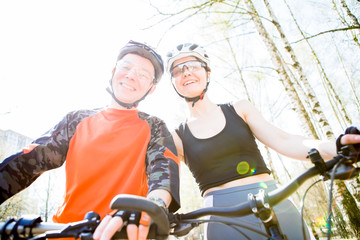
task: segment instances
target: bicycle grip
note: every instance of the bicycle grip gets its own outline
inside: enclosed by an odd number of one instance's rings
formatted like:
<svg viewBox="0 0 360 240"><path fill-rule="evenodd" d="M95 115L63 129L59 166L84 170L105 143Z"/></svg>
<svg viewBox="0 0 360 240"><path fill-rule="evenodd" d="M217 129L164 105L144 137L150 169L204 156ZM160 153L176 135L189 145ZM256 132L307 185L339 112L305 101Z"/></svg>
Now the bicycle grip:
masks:
<svg viewBox="0 0 360 240"><path fill-rule="evenodd" d="M144 211L148 213L152 220L156 225L155 231L157 232L155 237L168 236L169 234L169 223L168 216L164 209L159 206L155 203L144 197L134 195L124 194L118 194L112 201L110 205L111 209L126 210Z"/></svg>

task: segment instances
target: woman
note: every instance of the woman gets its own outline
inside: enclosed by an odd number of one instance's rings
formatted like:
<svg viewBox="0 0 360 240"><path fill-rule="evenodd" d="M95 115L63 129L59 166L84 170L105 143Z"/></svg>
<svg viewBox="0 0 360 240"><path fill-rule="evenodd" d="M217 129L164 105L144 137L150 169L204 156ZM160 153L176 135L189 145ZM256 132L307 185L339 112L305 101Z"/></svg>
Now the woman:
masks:
<svg viewBox="0 0 360 240"><path fill-rule="evenodd" d="M301 160L307 160L308 151L312 148L316 148L325 160L330 159L336 154L336 146L335 141L318 141L287 133L267 122L252 104L244 99L233 103L218 105L212 102L206 94L211 75L209 58L203 47L196 44L188 43L178 45L173 51L168 54L167 69L171 75L172 83L177 93L186 100L190 114L185 122L180 125L173 134L180 159L185 161L196 180L198 184L205 202L205 207L216 206L230 206L247 200L248 193L256 194L262 187L271 192L277 187L259 151L254 137L267 146L288 157ZM283 231L289 239L302 239L301 217L294 205L288 200L274 207L278 219ZM242 234L232 228L218 223L210 223L206 228L205 233L206 239L267 239L255 233L242 228ZM237 219L239 223L265 231L263 225L259 219L252 215L243 218ZM340 144L360 143L359 135L347 135L339 139ZM211 217L213 221L218 217ZM355 133L360 133L357 128ZM309 239L309 232L306 237Z"/></svg>

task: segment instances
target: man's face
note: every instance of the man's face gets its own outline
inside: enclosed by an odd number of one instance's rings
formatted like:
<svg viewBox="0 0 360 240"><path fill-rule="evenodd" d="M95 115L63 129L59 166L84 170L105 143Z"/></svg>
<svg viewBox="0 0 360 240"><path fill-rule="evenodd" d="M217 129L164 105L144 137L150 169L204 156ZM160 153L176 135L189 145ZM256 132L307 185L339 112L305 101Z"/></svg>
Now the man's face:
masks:
<svg viewBox="0 0 360 240"><path fill-rule="evenodd" d="M151 92L154 90L155 86L153 83L155 72L154 68L150 60L135 54L127 54L121 59L117 62L115 70L112 81L112 85L114 93L117 99L123 102L128 103L132 103L138 100L143 97L150 88L152 88Z"/></svg>

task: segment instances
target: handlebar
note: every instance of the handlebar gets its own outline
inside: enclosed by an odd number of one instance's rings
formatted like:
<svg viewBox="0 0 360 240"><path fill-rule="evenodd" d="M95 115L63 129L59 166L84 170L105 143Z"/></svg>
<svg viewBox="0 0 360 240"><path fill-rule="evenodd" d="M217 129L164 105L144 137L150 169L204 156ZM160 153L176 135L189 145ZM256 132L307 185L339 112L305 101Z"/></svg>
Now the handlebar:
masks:
<svg viewBox="0 0 360 240"><path fill-rule="evenodd" d="M15 240L17 239L42 240L54 238L72 238L86 240L92 240L92 234L100 222L100 216L92 211L85 215L85 220L71 223L68 224L58 223L41 222L40 217L30 217L21 218L16 221L14 220L10 222L0 223L0 240L8 240L10 235ZM163 229L159 231L157 225L154 224L149 227L148 239L166 239L169 234L164 234ZM138 204L146 203L150 208L155 209L154 211L158 212L160 207L151 202L145 199L137 199ZM116 239L127 239L127 235L126 228L122 228L121 231L116 232L113 238ZM24 218L26 222L34 222L31 224L19 224ZM151 206L152 203L156 205L155 207ZM151 217L153 214L148 213Z"/></svg>
<svg viewBox="0 0 360 240"><path fill-rule="evenodd" d="M117 195L112 201L110 205L111 209L144 211L148 213L152 219L152 223L148 237L150 239L167 239L170 234L178 237L186 235L191 229L199 224L191 224L198 218L210 215L225 217L239 217L251 214L257 214L258 209L274 206L285 200L297 190L304 182L313 177L320 174L320 170L316 166L307 170L294 179L284 187L272 191L267 194L262 190L254 196L249 194L249 201L230 207L211 207L199 209L185 214L178 214L168 213L161 207L146 198L138 196L123 194ZM68 224L37 223L24 233L24 227L17 226L16 230L18 234L22 234L32 240L38 240L47 238L72 237L84 239L92 239L92 233L100 221L99 218L93 217L86 217L84 221ZM331 173L334 179L346 180L351 178L360 174L360 169L354 166L358 153L345 148L342 152L331 160L325 162L326 171L323 175L326 180ZM4 236L11 234L14 229L14 223L8 224L0 223L1 240L5 240ZM114 238L123 239L127 239L125 227L121 231L116 233ZM336 168L333 167L338 163L342 163ZM33 238L30 237L33 235L40 235ZM50 232L47 230L58 230ZM70 232L71 234L65 235Z"/></svg>
<svg viewBox="0 0 360 240"><path fill-rule="evenodd" d="M59 231L63 229L67 226L67 224L55 223L38 223L34 225L35 227L31 229L31 234L35 236L40 235L46 232L51 231ZM11 222L5 227L7 228L3 230L6 235L10 235L12 230L13 229L14 229L16 222ZM28 229L24 226L20 225L17 228L18 234L23 233L23 235L27 235L27 237L30 233L30 229ZM4 225L4 223L0 223L0 228L1 230Z"/></svg>
<svg viewBox="0 0 360 240"><path fill-rule="evenodd" d="M230 207L211 207L199 209L185 214L179 214L180 220L191 219L195 219L209 215L212 215L224 217L234 217L245 216L253 213L253 204L249 201ZM285 186L277 189L268 193L265 200L264 204L268 203L270 206L274 206L285 200L290 196L305 182L311 178L321 173L317 167L312 167L301 174ZM337 168L335 174L335 179L346 180L359 175L360 169L353 166L352 163L354 163L354 155L347 156L345 155L338 155L325 163L327 171L330 172L336 163L340 161L341 159L345 159L346 161L342 163L341 167Z"/></svg>

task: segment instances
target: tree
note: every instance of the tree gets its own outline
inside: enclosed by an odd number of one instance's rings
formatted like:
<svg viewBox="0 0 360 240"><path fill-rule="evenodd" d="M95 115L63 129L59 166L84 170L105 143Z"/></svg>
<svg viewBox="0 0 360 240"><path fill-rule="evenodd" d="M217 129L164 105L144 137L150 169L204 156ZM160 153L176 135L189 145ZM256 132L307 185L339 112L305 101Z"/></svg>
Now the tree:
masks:
<svg viewBox="0 0 360 240"><path fill-rule="evenodd" d="M223 38L212 38L212 45L222 45L222 60L226 46L230 47L231 57L226 59L233 59L234 65L233 72L237 71L248 98L251 89L247 87L245 75L241 69L245 68L238 62L239 58L230 45L230 39L236 42L231 45L240 45L239 39L244 36L236 31L244 29L250 24L254 24L267 49L271 60L272 69L276 71L292 104L292 109L297 112L304 131L310 136L317 138L324 136L331 138L335 135L331 127L334 123L327 120L326 114L339 119L337 123L343 127L349 125L352 121L337 91L339 91L329 79L326 67L322 64L319 56L310 42L311 38L313 43L322 42L320 36L349 31L354 32L357 28L356 23L348 26L318 32L309 36L306 36L291 11L289 5L286 1L284 6L288 6L288 12L292 18L294 27L290 30L298 29L303 38L299 41L288 41L279 21L270 6L269 1L264 1L266 8L255 6L260 5L259 1L243 0L245 1L203 1L194 3L190 1L184 1L178 2L178 7L176 12L171 13L158 9L159 14L166 16L167 21L175 19L170 28L174 28L177 24L184 24L187 20L201 17L205 20L198 24L202 34L205 30L201 28L205 22L207 32L215 31L219 29L218 25L221 24L233 33L229 38L229 34L220 34ZM357 219L352 217L350 212L357 208L355 199L345 185L338 183L337 190L344 189L342 193L337 195L343 198L343 206L350 219ZM294 45L298 45L302 41L306 41L316 61L308 61L304 71L301 63L304 59L298 60L298 54L293 49ZM342 67L347 72L353 72L347 76L352 89L356 89L357 82L352 80L357 75L352 73L357 70L348 62L343 62ZM315 81L313 76L311 84L307 78L310 67L317 66L320 70L321 75ZM318 95L322 96L325 91L333 110L332 114L325 106L326 112L321 107L325 100L318 99ZM323 90L319 91L310 85L319 84L318 79L322 79ZM263 11L261 15L257 13L257 9L268 9L268 18ZM355 90L352 95L356 106L358 102ZM342 49L338 51L339 60L343 54ZM343 35L335 38L344 41ZM358 228L358 223L354 223L353 229ZM347 16L351 16L351 12L348 7ZM353 66L357 66L356 61L353 61ZM264 27L263 21L269 25ZM271 69L263 65L263 69ZM342 211L336 211L338 215ZM329 102L325 102L326 107ZM281 44L282 48L277 47ZM341 5L344 6L344 0ZM335 18L331 19L336 22ZM225 74L229 76L233 74Z"/></svg>

